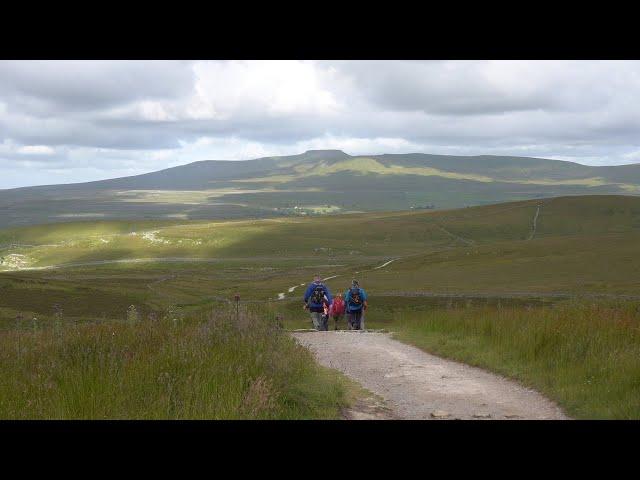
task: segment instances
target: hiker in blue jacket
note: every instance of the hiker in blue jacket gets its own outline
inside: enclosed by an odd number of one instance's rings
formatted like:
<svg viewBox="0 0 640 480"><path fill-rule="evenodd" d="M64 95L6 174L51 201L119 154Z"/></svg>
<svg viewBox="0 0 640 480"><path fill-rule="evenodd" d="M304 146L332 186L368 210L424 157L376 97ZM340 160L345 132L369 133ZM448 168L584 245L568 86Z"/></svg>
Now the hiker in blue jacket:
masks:
<svg viewBox="0 0 640 480"><path fill-rule="evenodd" d="M332 305L332 296L327 286L323 284L320 276L315 274L313 282L309 284L305 292L303 300L305 305L304 308L309 310L314 328L317 330L328 330L328 322L323 322L324 312L324 304Z"/></svg>
<svg viewBox="0 0 640 480"><path fill-rule="evenodd" d="M354 330L360 330L362 327L363 314L367 307L367 295L364 289L360 288L359 284L355 278L352 282L352 286L345 292L344 298L350 327Z"/></svg>

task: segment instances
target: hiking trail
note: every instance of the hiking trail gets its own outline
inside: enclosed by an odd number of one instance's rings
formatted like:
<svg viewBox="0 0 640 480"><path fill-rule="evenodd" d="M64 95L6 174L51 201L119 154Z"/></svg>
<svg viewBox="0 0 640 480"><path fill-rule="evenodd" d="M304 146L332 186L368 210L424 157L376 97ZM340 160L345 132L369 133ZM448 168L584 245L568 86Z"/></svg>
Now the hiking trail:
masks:
<svg viewBox="0 0 640 480"><path fill-rule="evenodd" d="M530 235L527 240L532 240L534 237L536 233L537 229L537 220L540 212L541 204L537 204L537 209L534 216L532 226L532 231Z"/></svg>
<svg viewBox="0 0 640 480"><path fill-rule="evenodd" d="M440 230L451 237L455 240L463 243L468 246L473 246L475 245L475 241L461 237L461 236L454 234L437 223L433 224Z"/></svg>
<svg viewBox="0 0 640 480"><path fill-rule="evenodd" d="M392 339L390 334L358 331L338 331L312 332L291 332L295 339L302 345L310 349L321 365L339 370L383 400L365 403L364 407L357 403L345 416L351 419L504 419L568 419L556 405L539 393L524 387L515 382L484 370L429 354L417 348Z"/></svg>
<svg viewBox="0 0 640 480"><path fill-rule="evenodd" d="M371 270L375 270L383 268L387 266L399 258L394 258L382 264L371 269ZM308 285L308 283L301 283L288 288L288 293L293 293L295 289ZM285 292L279 292L277 295L277 300L285 300L286 296ZM321 279L325 281L338 277L342 275L337 274ZM359 271L354 273L360 273Z"/></svg>
<svg viewBox="0 0 640 480"><path fill-rule="evenodd" d="M290 334L301 344L311 351L320 365L339 370L373 394L360 399L343 414L345 418L352 419L568 419L559 407L539 393L525 387L514 381L475 367L438 357L393 339L390 334L364 331L294 331ZM454 239L470 246L476 244L471 240L462 238L436 225ZM368 270L372 271L386 267L399 258L394 258ZM289 293L307 284L301 283L288 288ZM533 220L533 237L540 206ZM285 292L278 293L278 300L285 299ZM334 275L322 279L326 281L341 275Z"/></svg>

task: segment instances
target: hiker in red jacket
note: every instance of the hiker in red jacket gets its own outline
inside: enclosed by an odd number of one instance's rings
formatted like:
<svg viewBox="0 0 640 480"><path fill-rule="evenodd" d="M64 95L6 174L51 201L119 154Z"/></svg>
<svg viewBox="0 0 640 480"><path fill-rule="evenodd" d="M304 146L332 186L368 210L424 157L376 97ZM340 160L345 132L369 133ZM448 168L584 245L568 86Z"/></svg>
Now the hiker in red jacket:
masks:
<svg viewBox="0 0 640 480"><path fill-rule="evenodd" d="M334 299L329 309L329 317L333 317L335 321L335 330L339 329L338 328L338 321L342 319L344 315L345 311L345 304L342 298L342 294L338 294Z"/></svg>

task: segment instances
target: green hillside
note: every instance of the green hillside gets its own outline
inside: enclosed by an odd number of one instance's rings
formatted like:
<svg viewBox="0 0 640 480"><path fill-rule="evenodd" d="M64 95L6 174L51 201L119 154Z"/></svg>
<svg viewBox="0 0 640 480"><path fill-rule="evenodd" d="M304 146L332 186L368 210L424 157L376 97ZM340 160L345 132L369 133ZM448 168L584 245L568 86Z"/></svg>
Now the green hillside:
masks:
<svg viewBox="0 0 640 480"><path fill-rule="evenodd" d="M307 328L309 322L301 307L301 288L318 271L334 293L344 290L355 276L370 295L367 327L392 329L400 339L439 354L498 372L548 394L576 418L638 418L638 349L640 198L629 196L572 196L439 211L380 212L255 220L213 221L87 221L0 229L0 325L5 383L0 407L0 415L11 418L333 418L347 402L345 383L318 370L303 351L272 330L278 325ZM230 384L228 365L243 367L232 389L216 387ZM240 294L241 321L234 323L233 295ZM127 372L124 383L110 382L110 371ZM55 381L44 384L31 375L34 368ZM171 386L145 382L144 378L172 378ZM274 398L253 408L247 399ZM196 371L207 372L203 378L183 374Z"/></svg>
<svg viewBox="0 0 640 480"><path fill-rule="evenodd" d="M365 211L380 211L422 209L448 209L513 201L571 195L617 194L634 195L640 193L640 165L593 167L570 162L523 157L481 156L474 157L416 154L352 156L338 150L317 150L294 156L272 157L243 161L202 161L136 176L78 184L45 186L0 190L0 227L83 220L119 220L128 219L185 220L284 217Z"/></svg>
<svg viewBox="0 0 640 480"><path fill-rule="evenodd" d="M174 304L195 305L228 298L238 291L246 299L276 301L277 295L296 285L308 281L315 271L338 278L330 282L335 288L344 289L352 277L358 277L379 296L427 296L445 294L508 296L601 295L640 295L638 244L640 240L640 198L623 196L586 197L566 197L442 211L390 212L256 220L181 222L132 221L128 222L81 222L6 229L0 230L2 307L9 312L27 308L44 315L51 311L52 298L72 299L69 307L79 315L92 309L92 315L101 316L103 308L122 311L130 303L142 304L151 309ZM392 260L385 268L375 268Z"/></svg>

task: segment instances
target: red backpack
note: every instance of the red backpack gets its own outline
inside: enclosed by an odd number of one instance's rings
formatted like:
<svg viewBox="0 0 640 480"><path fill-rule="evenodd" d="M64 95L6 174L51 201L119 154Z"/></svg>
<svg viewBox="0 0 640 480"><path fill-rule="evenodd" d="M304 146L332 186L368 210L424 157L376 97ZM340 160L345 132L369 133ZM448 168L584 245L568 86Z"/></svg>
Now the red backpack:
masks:
<svg viewBox="0 0 640 480"><path fill-rule="evenodd" d="M339 297L336 297L333 302L332 309L332 313L335 315L339 315L344 313L345 309L345 304L343 299Z"/></svg>

